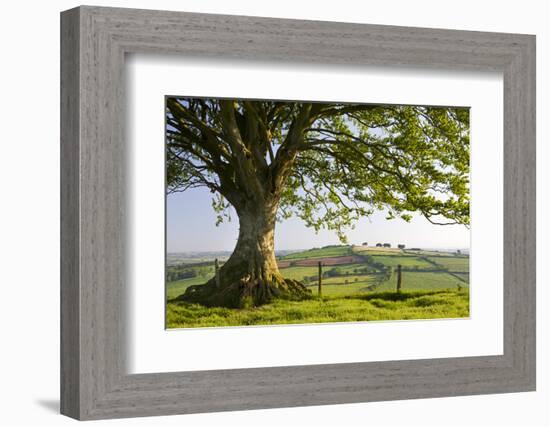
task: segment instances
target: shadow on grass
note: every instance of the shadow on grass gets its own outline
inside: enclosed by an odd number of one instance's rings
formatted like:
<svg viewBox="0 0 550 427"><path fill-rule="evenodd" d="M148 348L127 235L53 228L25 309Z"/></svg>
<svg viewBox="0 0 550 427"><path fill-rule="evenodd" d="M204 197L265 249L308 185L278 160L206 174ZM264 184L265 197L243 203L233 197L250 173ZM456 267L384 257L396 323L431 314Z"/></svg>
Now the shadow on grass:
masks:
<svg viewBox="0 0 550 427"><path fill-rule="evenodd" d="M410 299L413 299L445 293L454 292L449 290L432 290L428 291L418 291L398 292L392 291L361 294L346 295L341 297L348 299L359 299L368 301L375 300L381 300L394 302L401 301L406 301Z"/></svg>
<svg viewBox="0 0 550 427"><path fill-rule="evenodd" d="M444 302L442 299L448 296L457 296L462 292L450 289L439 289L435 290L414 290L398 292L394 291L373 292L357 293L345 295L332 295L319 297L314 295L310 295L299 298L290 298L280 297L273 300L272 303L279 301L303 302L310 301L315 301L328 303L335 300L356 300L367 301L378 307L386 307L388 303L397 302L405 302L409 301L409 303L419 307L425 307L435 305ZM166 302L182 308L190 308L194 307L209 308L197 303L193 303L176 299L167 300ZM214 310L241 310L239 309L229 309L222 307L208 307ZM259 307L270 306L268 304Z"/></svg>

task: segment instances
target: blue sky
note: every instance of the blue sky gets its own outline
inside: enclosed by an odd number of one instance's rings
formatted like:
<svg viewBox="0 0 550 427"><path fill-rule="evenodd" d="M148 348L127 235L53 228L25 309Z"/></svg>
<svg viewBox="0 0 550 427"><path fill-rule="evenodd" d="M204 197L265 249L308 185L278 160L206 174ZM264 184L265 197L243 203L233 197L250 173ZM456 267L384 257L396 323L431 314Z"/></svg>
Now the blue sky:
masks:
<svg viewBox="0 0 550 427"><path fill-rule="evenodd" d="M216 216L211 206L211 194L207 189L199 188L180 193L167 195L167 252L212 251L233 250L238 233L238 217L233 213L231 222L215 226ZM355 229L347 233L349 243L360 244L366 240L369 244L388 242L395 246L400 242L410 247L433 248L469 248L469 230L463 225L437 226L418 216L408 223L400 219L386 220L384 211L358 222ZM301 220L294 218L277 224L275 234L275 250L305 249L340 243L334 232L321 230L317 235L314 230L307 228Z"/></svg>

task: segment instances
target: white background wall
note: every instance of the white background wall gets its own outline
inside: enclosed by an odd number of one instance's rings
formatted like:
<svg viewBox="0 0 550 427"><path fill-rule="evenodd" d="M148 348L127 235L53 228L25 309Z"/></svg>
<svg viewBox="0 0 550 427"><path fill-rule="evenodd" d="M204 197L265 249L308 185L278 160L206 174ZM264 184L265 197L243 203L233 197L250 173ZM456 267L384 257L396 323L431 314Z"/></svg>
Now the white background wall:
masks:
<svg viewBox="0 0 550 427"><path fill-rule="evenodd" d="M2 62L0 69L0 350L0 423L9 426L27 425L62 426L75 422L58 414L59 304L59 11L79 5L74 1L20 1L4 2L0 19ZM458 2L430 1L362 1L340 0L333 2L286 0L263 2L257 0L121 1L95 1L99 5L325 20L492 31L529 33L537 35L538 75L538 248L538 392L527 393L314 407L108 421L108 425L133 426L159 425L218 426L279 426L283 425L352 426L376 425L413 427L482 425L513 426L519 425L546 426L550 424L550 371L547 363L550 340L547 324L550 319L546 306L549 302L550 293L544 285L550 277L542 269L549 253L543 244L549 230L542 219L548 214L548 185L550 169L543 166L548 160L548 148L542 143L549 138L550 126L543 121L550 116L548 77L550 73L550 27L544 1L480 1L462 0Z"/></svg>

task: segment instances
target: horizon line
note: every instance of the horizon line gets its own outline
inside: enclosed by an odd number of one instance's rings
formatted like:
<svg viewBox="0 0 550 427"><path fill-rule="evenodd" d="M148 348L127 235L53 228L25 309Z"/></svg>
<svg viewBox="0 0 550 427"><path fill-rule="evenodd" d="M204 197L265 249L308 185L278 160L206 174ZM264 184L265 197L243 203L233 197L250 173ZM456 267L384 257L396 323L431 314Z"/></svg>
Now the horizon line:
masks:
<svg viewBox="0 0 550 427"><path fill-rule="evenodd" d="M233 253L234 249L227 250L223 249L217 250L194 250L166 251L167 254L191 253L204 253L225 252L229 252ZM429 250L458 249L458 250L471 249L468 247L444 246L439 247L435 247L421 246L412 245L409 247L405 247L405 249L419 248L425 250ZM305 251L313 249L321 249L331 247L336 247L340 246L349 247L356 246L361 247L364 245L326 245L328 246L313 247L309 248L287 249L276 249L275 252L282 251ZM396 245L390 248L399 249ZM367 246L368 247L373 248L378 248L375 246L371 246Z"/></svg>

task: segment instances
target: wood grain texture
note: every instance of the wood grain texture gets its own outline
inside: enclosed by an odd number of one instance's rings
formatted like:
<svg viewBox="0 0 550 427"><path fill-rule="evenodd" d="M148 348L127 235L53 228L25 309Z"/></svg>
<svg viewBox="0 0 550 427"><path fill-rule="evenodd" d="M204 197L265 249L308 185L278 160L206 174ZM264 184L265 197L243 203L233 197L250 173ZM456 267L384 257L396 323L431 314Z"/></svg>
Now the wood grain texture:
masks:
<svg viewBox="0 0 550 427"><path fill-rule="evenodd" d="M80 384L79 380L80 364L79 327L80 323L79 267L79 160L79 73L79 10L72 10L65 13L61 22L61 97L60 162L62 166L61 181L61 204L60 209L61 247L61 294L60 298L61 318L61 335L60 339L61 371L60 383L61 389L61 412L73 417L78 417L80 413Z"/></svg>
<svg viewBox="0 0 550 427"><path fill-rule="evenodd" d="M298 406L535 390L535 41L534 36L370 25L107 8L82 7L62 13L62 374L61 385L62 413L78 419L95 419ZM234 58L243 60L290 61L306 68L314 63L332 66L390 65L396 67L442 68L452 70L503 71L504 83L504 355L496 356L206 371L128 375L125 366L126 351L125 294L129 275L127 263L126 172L124 55L128 53L173 54L188 57Z"/></svg>

